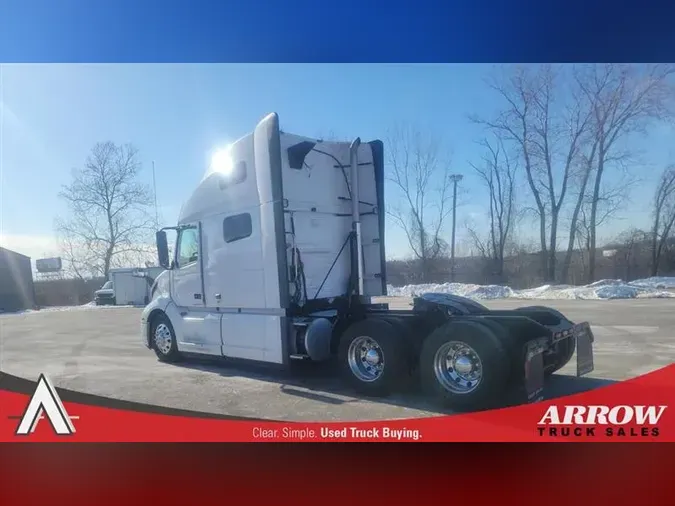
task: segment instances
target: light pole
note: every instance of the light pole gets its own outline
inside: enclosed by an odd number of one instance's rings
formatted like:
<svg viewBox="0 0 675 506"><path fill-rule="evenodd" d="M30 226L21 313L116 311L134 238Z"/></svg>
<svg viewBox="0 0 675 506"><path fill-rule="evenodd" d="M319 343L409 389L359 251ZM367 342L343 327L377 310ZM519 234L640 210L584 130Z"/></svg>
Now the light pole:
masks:
<svg viewBox="0 0 675 506"><path fill-rule="evenodd" d="M451 281L454 282L455 280L455 244L456 222L457 187L458 183L463 179L463 175L459 174L454 174L449 177L453 183L453 197L452 224L451 247Z"/></svg>

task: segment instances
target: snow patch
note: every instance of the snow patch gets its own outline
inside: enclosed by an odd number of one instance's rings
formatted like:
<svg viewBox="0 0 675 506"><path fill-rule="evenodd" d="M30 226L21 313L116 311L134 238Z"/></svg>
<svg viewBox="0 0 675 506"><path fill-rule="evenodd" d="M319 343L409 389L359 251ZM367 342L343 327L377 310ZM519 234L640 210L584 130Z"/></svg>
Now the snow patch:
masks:
<svg viewBox="0 0 675 506"><path fill-rule="evenodd" d="M544 285L539 287L521 290L515 290L507 286L493 285L482 285L455 283L408 285L401 287L388 286L388 294L392 296L413 297L426 293L440 293L451 294L478 300L503 299L507 298L533 300L539 299L558 300L562 299L599 300L646 298L675 298L675 293L663 290L670 289L675 289L675 277L653 277L629 282L625 282L621 280L609 279L600 280L584 286L562 285Z"/></svg>
<svg viewBox="0 0 675 506"><path fill-rule="evenodd" d="M657 289L675 289L675 277L652 277L644 279L637 280L630 282L631 285L641 287Z"/></svg>
<svg viewBox="0 0 675 506"><path fill-rule="evenodd" d="M34 314L57 312L77 312L75 311L105 310L123 308L143 307L144 306L121 305L104 305L98 306L93 302L77 306L51 306L38 309L33 309L14 312L0 312L0 317Z"/></svg>
<svg viewBox="0 0 675 506"><path fill-rule="evenodd" d="M511 297L513 292L510 287L495 285L477 285L457 283L446 283L442 284L430 284L410 285L398 288L388 286L388 291L389 295L396 296L412 297L427 293L447 293L475 299L482 299L484 300Z"/></svg>

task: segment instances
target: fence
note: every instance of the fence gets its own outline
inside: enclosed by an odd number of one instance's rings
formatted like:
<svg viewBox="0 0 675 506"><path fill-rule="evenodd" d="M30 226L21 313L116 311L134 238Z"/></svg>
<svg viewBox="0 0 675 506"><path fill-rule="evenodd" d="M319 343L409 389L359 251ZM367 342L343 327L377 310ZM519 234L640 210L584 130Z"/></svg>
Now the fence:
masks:
<svg viewBox="0 0 675 506"><path fill-rule="evenodd" d="M82 305L94 300L94 292L100 288L106 282L104 277L85 280L79 279L62 279L40 280L35 281L36 304L40 307L51 306L69 306Z"/></svg>

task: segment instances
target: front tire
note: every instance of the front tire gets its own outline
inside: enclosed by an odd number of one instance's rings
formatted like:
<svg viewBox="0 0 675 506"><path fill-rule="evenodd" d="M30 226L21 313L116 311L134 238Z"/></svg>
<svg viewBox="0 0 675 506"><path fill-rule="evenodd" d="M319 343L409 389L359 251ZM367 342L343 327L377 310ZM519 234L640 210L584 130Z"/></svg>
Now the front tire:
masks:
<svg viewBox="0 0 675 506"><path fill-rule="evenodd" d="M407 351L400 328L383 319L376 319L372 318L359 321L351 325L341 336L338 355L343 377L347 383L363 395L379 397L387 396L399 387L408 376L407 361Z"/></svg>
<svg viewBox="0 0 675 506"><path fill-rule="evenodd" d="M490 327L473 321L457 321L447 323L430 334L423 345L420 357L420 370L423 387L427 393L436 398L447 407L459 410L473 410L489 408L495 406L505 393L508 387L510 371L510 361L509 356L498 336Z"/></svg>
<svg viewBox="0 0 675 506"><path fill-rule="evenodd" d="M177 341L173 327L167 316L163 314L159 314L153 318L151 329L151 346L160 361L165 362L177 362L181 357L177 347Z"/></svg>

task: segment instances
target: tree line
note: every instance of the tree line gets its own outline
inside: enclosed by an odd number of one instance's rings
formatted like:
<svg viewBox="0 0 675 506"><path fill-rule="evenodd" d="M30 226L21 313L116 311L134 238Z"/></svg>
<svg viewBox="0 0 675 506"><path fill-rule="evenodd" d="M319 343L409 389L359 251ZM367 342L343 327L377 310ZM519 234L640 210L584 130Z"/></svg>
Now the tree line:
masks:
<svg viewBox="0 0 675 506"><path fill-rule="evenodd" d="M486 192L487 227L478 227L469 221L464 224L472 249L496 282L507 282L515 273L505 271L507 257L527 256L531 265L533 253L537 256L535 278L545 282L596 281L597 277L599 231L629 202L630 190L641 182L635 171L641 167L640 151L635 147L637 139L652 127L673 120L673 75L675 67L671 65L588 64L584 65L502 66L485 80L485 90L498 98L500 107L489 116L471 115L468 120L482 129L484 135L476 141L482 154L479 159L466 162ZM389 179L402 195L401 203L388 210L391 219L404 230L412 251L412 264L417 265L419 282L440 281L438 271L432 275L432 264L444 264L447 257L448 182L453 170L448 158L439 156L438 142L429 142L418 132L409 133L403 138L397 133L389 144ZM657 186L652 207L652 227L645 231L629 230L616 240L649 245L648 273L655 275L664 268L663 257L669 249L675 221L675 167L665 167ZM518 229L526 220L535 224L537 244L518 245ZM570 272L573 267L583 269L583 276ZM575 265L574 259L580 256L582 265Z"/></svg>

